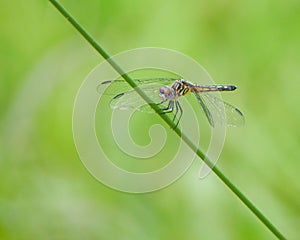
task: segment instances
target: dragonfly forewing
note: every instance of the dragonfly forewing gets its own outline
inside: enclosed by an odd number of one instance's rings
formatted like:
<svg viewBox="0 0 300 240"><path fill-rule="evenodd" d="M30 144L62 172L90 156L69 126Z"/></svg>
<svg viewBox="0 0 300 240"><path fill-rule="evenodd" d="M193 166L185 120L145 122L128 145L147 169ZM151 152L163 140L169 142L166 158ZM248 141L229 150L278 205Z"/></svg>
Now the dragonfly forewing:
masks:
<svg viewBox="0 0 300 240"><path fill-rule="evenodd" d="M145 100L134 90L131 90L126 92L120 93L114 96L110 102L110 107L113 109L118 109L122 110L133 109L138 110L144 112L151 113L155 112L153 110ZM151 100L151 103L158 104L161 102L161 98L159 96L159 91L160 85L156 84L150 84L148 85L144 85L140 87L144 92Z"/></svg>
<svg viewBox="0 0 300 240"><path fill-rule="evenodd" d="M97 92L106 95L115 95L126 92L132 90L132 87L124 80L116 79L118 80L108 80L101 83L97 86ZM134 82L140 87L140 86L144 86L152 84L156 84L161 86L165 85L169 85L177 79L173 78L149 78L147 79L133 79Z"/></svg>

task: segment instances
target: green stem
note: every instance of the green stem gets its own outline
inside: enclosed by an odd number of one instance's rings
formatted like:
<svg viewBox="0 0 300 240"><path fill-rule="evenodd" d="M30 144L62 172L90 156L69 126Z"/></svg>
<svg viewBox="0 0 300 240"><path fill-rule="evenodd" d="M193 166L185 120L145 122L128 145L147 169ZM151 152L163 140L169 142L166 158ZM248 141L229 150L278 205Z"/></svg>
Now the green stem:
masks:
<svg viewBox="0 0 300 240"><path fill-rule="evenodd" d="M54 0L49 0L58 10L78 31L96 50L103 58L107 60L112 67L122 76L131 87L135 89L140 96L148 103L149 103L152 109L172 128L173 128L177 135L199 156L212 170L227 187L246 205L251 212L255 214L262 223L279 239L286 239L283 235L265 216L229 179L215 166L213 164L197 146L178 128L174 129L175 125L173 121L165 114L160 114L160 108L155 104L150 104L151 100L122 69L115 61L111 59L109 54L95 41L92 37L64 8L58 1Z"/></svg>

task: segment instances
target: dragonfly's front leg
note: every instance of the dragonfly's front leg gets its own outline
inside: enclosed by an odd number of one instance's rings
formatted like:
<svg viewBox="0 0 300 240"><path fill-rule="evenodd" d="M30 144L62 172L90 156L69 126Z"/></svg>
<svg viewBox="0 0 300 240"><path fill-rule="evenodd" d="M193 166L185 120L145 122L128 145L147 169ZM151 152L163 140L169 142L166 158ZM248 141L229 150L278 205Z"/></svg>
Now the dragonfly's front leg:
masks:
<svg viewBox="0 0 300 240"><path fill-rule="evenodd" d="M174 111L174 106L175 108L175 113L173 119L173 121L174 123L177 116L178 112L180 114L177 122L175 125L174 129L176 129L179 123L182 116L183 112L182 108L178 101L169 101L168 107L159 109L162 111L161 114L170 113ZM174 105L175 102L175 107Z"/></svg>
<svg viewBox="0 0 300 240"><path fill-rule="evenodd" d="M174 101L169 101L169 103L167 107L166 108L162 108L160 109L162 114L173 112L174 108Z"/></svg>

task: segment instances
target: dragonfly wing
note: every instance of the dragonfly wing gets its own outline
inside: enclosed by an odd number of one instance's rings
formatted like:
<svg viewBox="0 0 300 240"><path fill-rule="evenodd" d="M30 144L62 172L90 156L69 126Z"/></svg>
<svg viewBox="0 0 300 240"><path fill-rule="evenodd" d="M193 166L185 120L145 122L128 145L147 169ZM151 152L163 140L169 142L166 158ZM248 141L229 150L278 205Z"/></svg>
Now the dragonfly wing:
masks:
<svg viewBox="0 0 300 240"><path fill-rule="evenodd" d="M212 116L214 124L217 125L225 125L232 126L236 127L244 125L245 120L243 115L240 110L230 104L223 101L217 97L209 93L201 93L202 96L205 101L206 105L210 112Z"/></svg>
<svg viewBox="0 0 300 240"><path fill-rule="evenodd" d="M133 109L138 110L144 112L153 112L152 108L148 105L142 97L134 90L129 91L117 94L117 95L111 100L110 105L112 109L118 109L122 110ZM152 101L152 103L159 104L162 100L159 96L159 90L161 85L156 84L152 84L147 86L142 86L140 87Z"/></svg>
<svg viewBox="0 0 300 240"><path fill-rule="evenodd" d="M197 93L193 91L193 92L196 97L198 101L201 106L201 108L204 112L211 126L213 127L215 126L214 119L212 115L212 114L207 106L207 105L203 98Z"/></svg>
<svg viewBox="0 0 300 240"><path fill-rule="evenodd" d="M132 90L131 86L124 80L110 80L102 82L97 86L97 92L98 92L105 95L115 95L120 93L124 93ZM134 79L134 82L139 86L154 84L160 84L161 86L165 85L169 85L175 81L177 79L173 78L151 78L147 79Z"/></svg>

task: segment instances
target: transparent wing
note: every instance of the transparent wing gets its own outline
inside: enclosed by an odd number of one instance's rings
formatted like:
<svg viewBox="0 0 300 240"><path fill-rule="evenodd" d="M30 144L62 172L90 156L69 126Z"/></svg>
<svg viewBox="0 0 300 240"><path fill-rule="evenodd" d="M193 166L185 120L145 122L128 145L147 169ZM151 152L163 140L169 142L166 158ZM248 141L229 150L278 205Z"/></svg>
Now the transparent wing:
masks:
<svg viewBox="0 0 300 240"><path fill-rule="evenodd" d="M114 96L110 102L110 107L113 109L118 109L122 110L133 109L138 110L144 112L152 113L154 112L150 106L141 98L135 90L131 90L126 92L118 94L119 95ZM161 102L162 100L159 96L159 90L161 86L160 84L153 84L149 85L139 87L147 94L147 96L153 101L151 102L157 104Z"/></svg>
<svg viewBox="0 0 300 240"><path fill-rule="evenodd" d="M202 100L201 104L197 96L197 98L201 106L207 117L209 122L213 127L217 125L225 125L232 126L236 127L243 126L245 121L244 117L240 110L230 104L223 101L210 93L203 93L199 94L195 93Z"/></svg>
<svg viewBox="0 0 300 240"><path fill-rule="evenodd" d="M214 120L212 114L208 108L207 107L205 102L199 94L193 91L193 92L197 99L201 107L201 108L204 112L211 126L214 127L215 125Z"/></svg>
<svg viewBox="0 0 300 240"><path fill-rule="evenodd" d="M102 82L97 86L97 92L98 92L105 95L116 95L118 94L127 92L132 90L131 86L124 80L110 80ZM149 78L147 79L134 79L134 82L139 86L153 84L160 84L161 86L165 85L169 85L178 79L172 78Z"/></svg>
<svg viewBox="0 0 300 240"><path fill-rule="evenodd" d="M119 110L135 109L140 111L152 113L153 111L151 107L138 95L136 91L132 89L130 85L124 80L110 80L100 83L97 87L97 92L98 92L104 95L111 95L113 96L111 100L110 105L112 109L121 109ZM165 85L169 85L175 81L175 78L150 78L148 79L134 79L135 83L154 101L152 102L157 104L161 102L161 98L159 96L159 91L160 87ZM163 107L165 105L160 105Z"/></svg>

